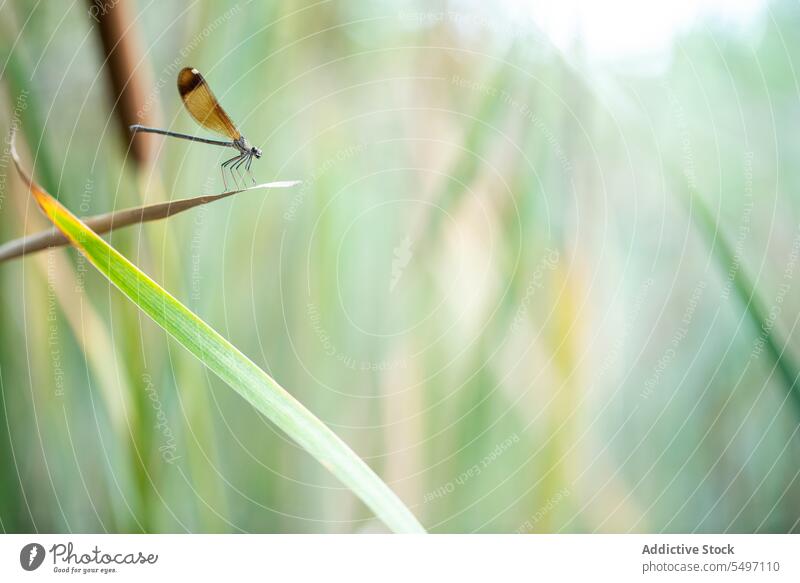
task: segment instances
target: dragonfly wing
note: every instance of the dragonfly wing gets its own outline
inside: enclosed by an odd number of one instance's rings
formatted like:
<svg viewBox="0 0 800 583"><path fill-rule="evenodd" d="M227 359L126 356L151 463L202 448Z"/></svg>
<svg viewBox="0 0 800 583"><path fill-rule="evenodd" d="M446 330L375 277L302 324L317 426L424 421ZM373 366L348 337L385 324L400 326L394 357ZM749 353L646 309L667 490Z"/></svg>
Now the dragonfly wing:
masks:
<svg viewBox="0 0 800 583"><path fill-rule="evenodd" d="M179 93L187 110L198 123L208 129L228 137L232 140L240 139L241 134L214 96L204 78L196 69L188 67L179 71L177 83Z"/></svg>

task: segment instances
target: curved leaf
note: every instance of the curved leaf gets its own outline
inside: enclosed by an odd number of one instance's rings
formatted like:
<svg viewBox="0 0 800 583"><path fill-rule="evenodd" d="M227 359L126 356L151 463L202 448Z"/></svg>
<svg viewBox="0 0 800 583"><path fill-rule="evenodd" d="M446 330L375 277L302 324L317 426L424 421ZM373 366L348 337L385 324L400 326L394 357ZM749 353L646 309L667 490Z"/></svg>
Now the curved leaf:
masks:
<svg viewBox="0 0 800 583"><path fill-rule="evenodd" d="M416 533L425 532L421 525L395 494L344 442L273 379L222 336L118 252L24 173L12 143L12 155L18 170L44 214L101 273L144 312L217 375L328 469L368 506L394 532Z"/></svg>

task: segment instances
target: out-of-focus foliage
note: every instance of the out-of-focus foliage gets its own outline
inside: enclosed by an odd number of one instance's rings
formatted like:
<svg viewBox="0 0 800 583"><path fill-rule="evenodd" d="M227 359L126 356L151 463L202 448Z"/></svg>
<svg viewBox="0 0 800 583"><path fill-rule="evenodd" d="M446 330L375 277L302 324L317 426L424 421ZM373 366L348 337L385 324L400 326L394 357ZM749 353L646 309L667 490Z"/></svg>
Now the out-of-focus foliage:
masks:
<svg viewBox="0 0 800 583"><path fill-rule="evenodd" d="M488 11L472 2L202 2L188 4L140 2L134 6L155 86L145 107L157 109L165 127L201 134L176 96L175 75L185 65L197 66L249 140L265 151L252 168L260 180L303 179L301 189L247 195L111 236L112 244L225 335L326 422L384 478L431 532L797 531L800 527L800 408L764 343L768 335L792 362L800 359L795 278L800 250L798 27L800 8L786 0L772 1L740 31L701 20L675 37L669 57L657 68L598 61L578 36L570 49L556 48L532 21ZM349 532L382 528L347 490L130 305L74 252L63 249L0 265L0 526L7 531L174 531ZM153 171L136 173L114 119L95 28L84 6L15 0L0 7L1 130L18 119L27 131L30 162L43 184L79 215L221 190L218 166L227 152L209 146L164 140ZM5 241L46 225L10 171L4 145L0 167L0 233ZM769 318L756 327L735 278L745 272ZM718 237L734 251L733 261L720 260ZM708 208L718 230L698 220L698 208Z"/></svg>

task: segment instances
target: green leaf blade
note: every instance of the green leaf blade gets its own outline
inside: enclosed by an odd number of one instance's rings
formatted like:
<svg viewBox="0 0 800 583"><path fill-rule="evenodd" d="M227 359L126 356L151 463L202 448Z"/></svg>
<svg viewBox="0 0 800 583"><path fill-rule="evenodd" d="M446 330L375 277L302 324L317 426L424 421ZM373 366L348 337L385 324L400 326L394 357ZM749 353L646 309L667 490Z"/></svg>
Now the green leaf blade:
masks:
<svg viewBox="0 0 800 583"><path fill-rule="evenodd" d="M135 266L24 174L15 157L19 170L43 212L51 221L86 257L103 275L155 322L200 360L205 365L330 471L367 505L392 531L400 533L425 533L424 529L398 497L340 438L273 379L220 334Z"/></svg>

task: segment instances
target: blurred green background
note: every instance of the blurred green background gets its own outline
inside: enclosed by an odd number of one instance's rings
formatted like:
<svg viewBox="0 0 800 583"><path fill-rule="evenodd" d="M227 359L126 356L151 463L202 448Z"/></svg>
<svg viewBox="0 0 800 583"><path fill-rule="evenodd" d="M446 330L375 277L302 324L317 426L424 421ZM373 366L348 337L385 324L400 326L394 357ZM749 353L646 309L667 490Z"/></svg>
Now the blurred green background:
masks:
<svg viewBox="0 0 800 583"><path fill-rule="evenodd" d="M117 248L241 349L328 424L383 477L431 532L787 532L800 530L800 413L797 263L800 246L800 83L800 6L789 0L757 1L736 12L717 1L648 9L623 0L582 8L578 2L370 1L305 2L243 1L124 2L141 51L132 57L149 97L139 106L166 128L208 136L183 109L174 84L179 67L197 66L243 133L265 153L252 167L259 181L302 179L296 189L246 193L157 223L120 230L109 238ZM346 489L131 305L72 250L59 249L0 264L0 522L5 532L361 532L385 530ZM44 186L80 215L223 190L218 167L229 150L158 138L152 165L135 163L119 126L98 29L85 4L11 0L0 5L1 130L19 122L24 157ZM12 169L5 139L0 160L0 243L46 227Z"/></svg>

